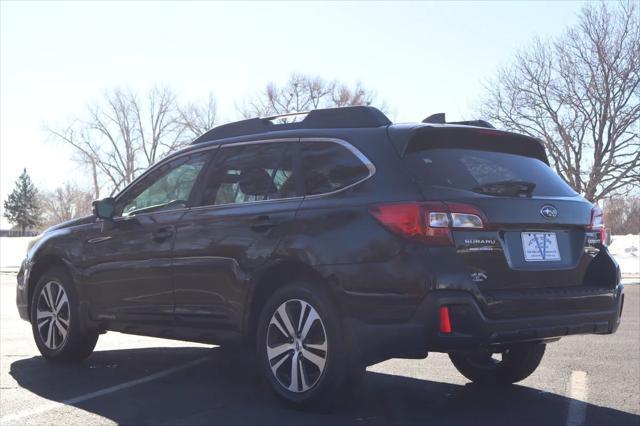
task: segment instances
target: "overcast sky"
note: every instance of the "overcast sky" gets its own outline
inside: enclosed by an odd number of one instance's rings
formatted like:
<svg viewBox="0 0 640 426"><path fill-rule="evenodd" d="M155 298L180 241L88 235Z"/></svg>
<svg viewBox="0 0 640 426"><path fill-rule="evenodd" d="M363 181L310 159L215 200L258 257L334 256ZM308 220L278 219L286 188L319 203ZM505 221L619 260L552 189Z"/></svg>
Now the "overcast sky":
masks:
<svg viewBox="0 0 640 426"><path fill-rule="evenodd" d="M71 152L48 137L43 126L60 127L84 112L87 103L99 97L108 88L119 86L142 91L157 83L170 85L183 101L204 98L210 90L215 93L222 119L236 119L236 105L270 81L283 82L292 71L312 74L353 83L360 81L389 105L394 121L418 121L435 112L446 112L449 120L474 118L473 111L483 93L483 84L494 75L498 67L509 63L515 51L531 42L534 37L553 38L575 21L582 2L426 2L280 3L258 2L234 3L212 2L108 2L0 1L0 198L4 201L25 166L39 188L47 191L72 180L90 187L82 170L70 160Z"/></svg>

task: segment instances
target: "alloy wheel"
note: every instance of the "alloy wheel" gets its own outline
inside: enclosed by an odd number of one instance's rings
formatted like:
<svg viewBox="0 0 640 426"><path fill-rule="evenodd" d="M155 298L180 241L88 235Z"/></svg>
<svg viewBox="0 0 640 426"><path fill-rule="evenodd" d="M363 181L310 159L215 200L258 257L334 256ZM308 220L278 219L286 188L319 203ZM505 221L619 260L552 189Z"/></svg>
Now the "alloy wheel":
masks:
<svg viewBox="0 0 640 426"><path fill-rule="evenodd" d="M324 324L316 309L310 304L302 300L294 299L283 302L274 312L268 325L266 346L268 361L272 372L280 384L289 391L299 393L307 391L317 384L325 369L328 351L328 342Z"/></svg>
<svg viewBox="0 0 640 426"><path fill-rule="evenodd" d="M67 337L70 320L70 313L68 296L61 284L55 281L49 281L43 287L39 295L36 307L36 314L37 328L41 341L48 349L55 350L59 349L65 342Z"/></svg>

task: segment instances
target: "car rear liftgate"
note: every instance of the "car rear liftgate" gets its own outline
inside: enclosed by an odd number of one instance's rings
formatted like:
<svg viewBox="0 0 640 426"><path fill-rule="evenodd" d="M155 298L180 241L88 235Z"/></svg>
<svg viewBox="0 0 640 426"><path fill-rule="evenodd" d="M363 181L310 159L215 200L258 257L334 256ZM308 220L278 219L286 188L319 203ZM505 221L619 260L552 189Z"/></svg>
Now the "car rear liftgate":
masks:
<svg viewBox="0 0 640 426"><path fill-rule="evenodd" d="M451 234L457 252L467 268L471 279L488 298L506 291L511 298L513 291L539 292L543 300L554 293L608 291L616 285L616 268L609 259L597 254L605 248L601 245L602 223L600 210L581 198L536 154L529 154L525 145L532 141L500 132L455 129L433 130L409 144L403 158L432 211L426 218L441 211L448 214L448 220L457 221L456 216L464 217L464 222L453 226Z"/></svg>

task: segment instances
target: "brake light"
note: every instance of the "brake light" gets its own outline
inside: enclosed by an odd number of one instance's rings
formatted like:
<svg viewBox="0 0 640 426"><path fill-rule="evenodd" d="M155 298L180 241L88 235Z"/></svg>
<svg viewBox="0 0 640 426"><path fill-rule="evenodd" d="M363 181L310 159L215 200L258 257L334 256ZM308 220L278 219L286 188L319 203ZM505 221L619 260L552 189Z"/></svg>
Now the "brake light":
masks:
<svg viewBox="0 0 640 426"><path fill-rule="evenodd" d="M588 227L589 230L599 232L600 240L602 244L606 244L606 229L604 221L602 209L596 205L591 209L591 219L590 223Z"/></svg>
<svg viewBox="0 0 640 426"><path fill-rule="evenodd" d="M380 223L393 232L404 237L418 240L433 245L453 245L453 240L451 229L461 228L468 229L484 229L484 216L480 210L474 206L458 203L426 202L420 203L385 204L370 208L370 212Z"/></svg>

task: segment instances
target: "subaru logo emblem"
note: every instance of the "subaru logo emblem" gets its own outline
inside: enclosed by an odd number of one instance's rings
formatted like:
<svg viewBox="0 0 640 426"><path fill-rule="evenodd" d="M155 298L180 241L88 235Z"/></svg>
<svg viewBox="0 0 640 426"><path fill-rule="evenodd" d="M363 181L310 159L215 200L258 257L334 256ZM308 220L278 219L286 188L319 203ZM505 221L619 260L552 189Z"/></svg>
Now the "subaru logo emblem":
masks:
<svg viewBox="0 0 640 426"><path fill-rule="evenodd" d="M544 217L548 219L552 219L557 217L558 216L558 212L557 210L554 206L550 205L543 205L540 211L540 214Z"/></svg>

